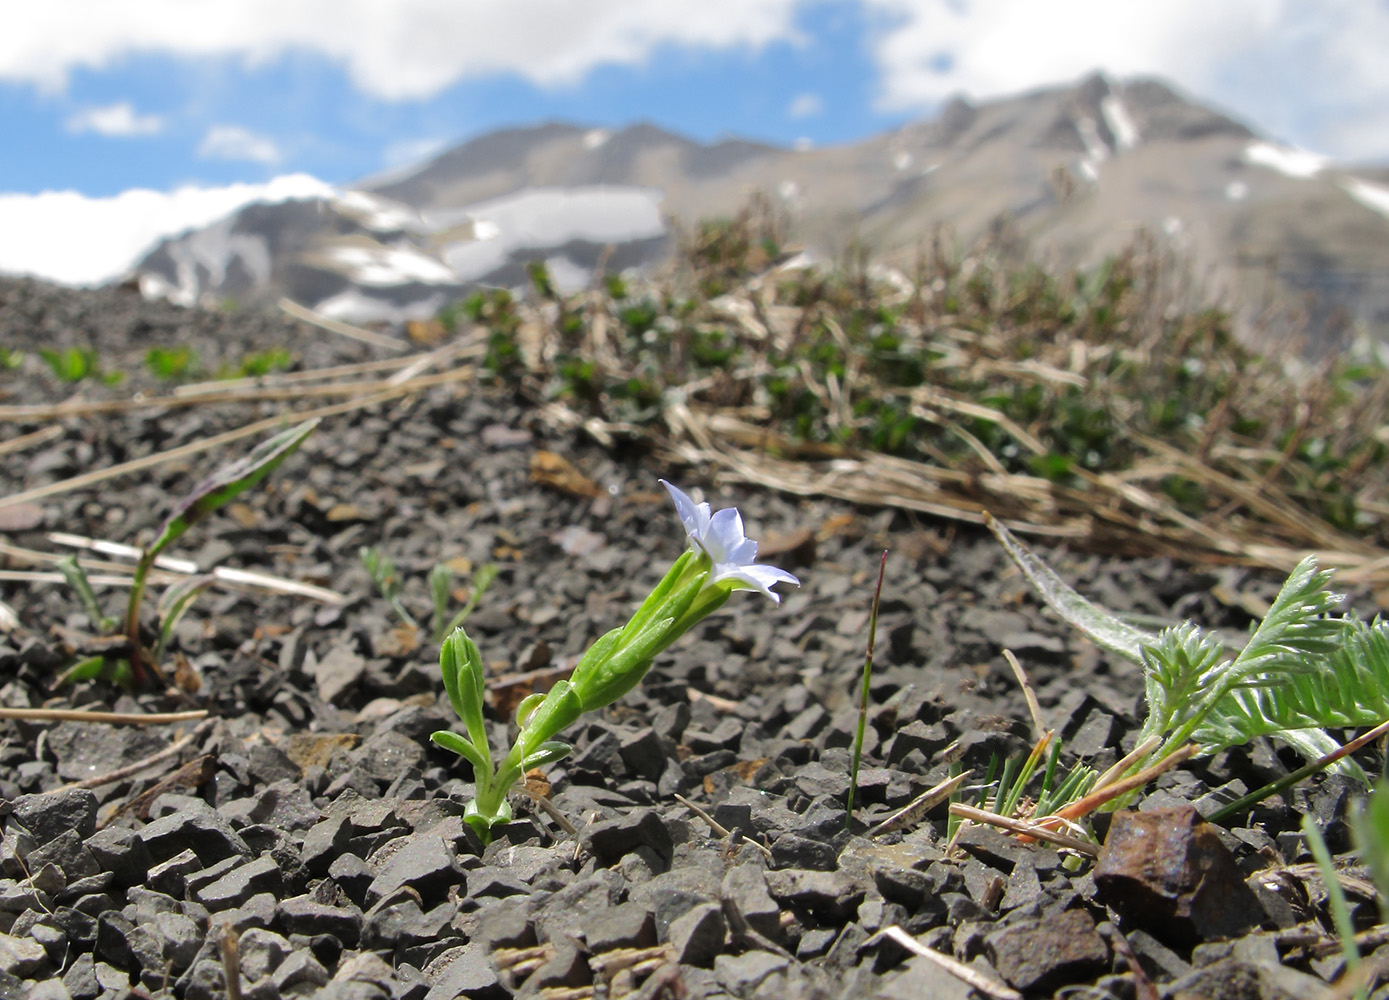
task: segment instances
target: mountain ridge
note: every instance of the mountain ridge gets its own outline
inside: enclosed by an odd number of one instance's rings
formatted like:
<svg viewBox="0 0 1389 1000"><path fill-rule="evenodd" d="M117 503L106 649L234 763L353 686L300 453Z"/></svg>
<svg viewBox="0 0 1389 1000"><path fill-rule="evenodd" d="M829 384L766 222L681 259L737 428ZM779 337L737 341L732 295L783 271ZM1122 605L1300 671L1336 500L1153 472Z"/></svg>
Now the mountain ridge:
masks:
<svg viewBox="0 0 1389 1000"><path fill-rule="evenodd" d="M1118 81L1093 73L1074 84L1040 88L997 100L950 99L937 115L852 143L802 151L735 137L704 144L644 121L617 130L554 120L479 135L383 179L345 188L333 199L246 208L212 225L160 243L134 269L143 291L183 301L292 298L337 318L359 321L421 318L480 284L513 284L531 259L547 259L561 285L585 284L605 255L611 266L659 267L672 253L675 222L732 215L754 195L765 195L788 216L792 238L822 260L857 242L886 264L906 265L923 239L942 226L970 242L1004 219L1042 254L1061 266L1087 266L1123 248L1141 228L1188 261L1213 294L1232 306L1247 335L1259 336L1274 312L1327 328L1312 332L1323 350L1347 324L1359 324L1389 340L1389 248L1389 190L1373 171L1360 174L1269 140L1256 130L1149 77Z"/></svg>

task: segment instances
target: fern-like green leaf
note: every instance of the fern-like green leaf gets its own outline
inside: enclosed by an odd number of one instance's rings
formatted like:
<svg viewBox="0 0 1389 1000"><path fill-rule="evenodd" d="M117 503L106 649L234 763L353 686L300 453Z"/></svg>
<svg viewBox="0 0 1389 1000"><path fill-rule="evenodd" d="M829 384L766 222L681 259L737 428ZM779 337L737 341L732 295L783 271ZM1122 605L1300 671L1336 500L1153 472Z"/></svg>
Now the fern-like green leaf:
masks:
<svg viewBox="0 0 1389 1000"><path fill-rule="evenodd" d="M1165 629L1154 643L1142 645L1142 660L1145 671L1145 685L1149 714L1138 740L1140 744L1151 736L1165 734L1195 711L1200 702L1200 695L1220 665L1225 651L1217 636L1203 632L1192 623L1188 622L1174 628Z"/></svg>
<svg viewBox="0 0 1389 1000"><path fill-rule="evenodd" d="M1326 586L1332 575L1330 571L1318 571L1315 558L1310 556L1302 560L1285 582L1266 614L1237 658L1232 668L1241 674L1250 674L1269 669L1280 662L1328 656L1339 647L1343 620L1330 617L1344 600L1343 596L1329 591Z"/></svg>

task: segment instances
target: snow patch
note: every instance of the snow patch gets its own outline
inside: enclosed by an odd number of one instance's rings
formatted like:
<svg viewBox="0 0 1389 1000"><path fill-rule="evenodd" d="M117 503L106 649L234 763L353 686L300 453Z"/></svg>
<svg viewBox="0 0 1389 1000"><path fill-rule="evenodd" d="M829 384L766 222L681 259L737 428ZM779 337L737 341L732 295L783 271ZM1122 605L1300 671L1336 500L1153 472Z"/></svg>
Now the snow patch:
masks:
<svg viewBox="0 0 1389 1000"><path fill-rule="evenodd" d="M71 190L0 194L0 232L6 235L0 243L0 272L23 274L70 285L96 285L121 278L159 240L208 225L250 204L333 197L334 187L303 173L279 176L264 184L235 184L224 187L185 186L172 191L132 189L110 197L92 198Z"/></svg>
<svg viewBox="0 0 1389 1000"><path fill-rule="evenodd" d="M892 163L893 169L899 172L905 171L911 167L913 162L913 158L911 154L905 151L899 151L892 156Z"/></svg>
<svg viewBox="0 0 1389 1000"><path fill-rule="evenodd" d="M1139 142L1140 134L1136 124L1122 100L1112 93L1101 100L1100 108L1105 121L1114 137L1119 148L1128 149L1134 148Z"/></svg>
<svg viewBox="0 0 1389 1000"><path fill-rule="evenodd" d="M800 195L801 191L800 185L796 181L787 179L780 182L777 189L779 197L785 201L793 201Z"/></svg>
<svg viewBox="0 0 1389 1000"><path fill-rule="evenodd" d="M1344 190L1364 206L1389 218L1389 187L1358 179L1351 178L1343 182L1342 186Z"/></svg>
<svg viewBox="0 0 1389 1000"><path fill-rule="evenodd" d="M1095 164L1088 159L1081 159L1078 164L1078 169L1083 178L1092 183L1098 182L1099 178L1099 174Z"/></svg>
<svg viewBox="0 0 1389 1000"><path fill-rule="evenodd" d="M582 144L586 150L593 150L598 148L605 144L609 139L611 135L610 130L599 128L587 131L583 137Z"/></svg>
<svg viewBox="0 0 1389 1000"><path fill-rule="evenodd" d="M459 282L479 280L508 262L515 251L558 248L574 240L601 244L626 242L663 236L667 232L661 210L662 194L658 189L606 186L569 188L535 188L458 209L425 213L424 223L436 233L469 222L473 239L451 242L443 249L442 258Z"/></svg>
<svg viewBox="0 0 1389 1000"><path fill-rule="evenodd" d="M361 190L349 190L341 193L333 201L334 208L342 214L356 221L366 228L381 232L408 231L419 228L419 217L417 212L400 202Z"/></svg>
<svg viewBox="0 0 1389 1000"><path fill-rule="evenodd" d="M441 293L405 306L386 300L377 299L353 287L313 304L314 311L329 318L358 323L384 322L395 323L405 320L426 320L436 315L448 303L449 295Z"/></svg>
<svg viewBox="0 0 1389 1000"><path fill-rule="evenodd" d="M1086 115L1075 119L1074 124L1085 146L1087 159L1093 164L1097 165L1108 159L1111 151L1099 133L1097 123Z"/></svg>
<svg viewBox="0 0 1389 1000"><path fill-rule="evenodd" d="M442 262L412 247L375 245L349 245L328 248L324 256L352 280L360 284L373 287L386 287L413 283L434 284L455 284L457 280L453 271Z"/></svg>
<svg viewBox="0 0 1389 1000"><path fill-rule="evenodd" d="M1320 172L1329 162L1329 158L1306 150L1285 147L1266 142L1255 142L1246 147L1243 154L1245 162L1275 170L1287 176L1297 178L1311 178Z"/></svg>
<svg viewBox="0 0 1389 1000"><path fill-rule="evenodd" d="M1248 196L1249 188L1247 184L1241 181L1232 181L1226 186L1225 193L1225 197L1229 200L1235 202L1243 201Z"/></svg>

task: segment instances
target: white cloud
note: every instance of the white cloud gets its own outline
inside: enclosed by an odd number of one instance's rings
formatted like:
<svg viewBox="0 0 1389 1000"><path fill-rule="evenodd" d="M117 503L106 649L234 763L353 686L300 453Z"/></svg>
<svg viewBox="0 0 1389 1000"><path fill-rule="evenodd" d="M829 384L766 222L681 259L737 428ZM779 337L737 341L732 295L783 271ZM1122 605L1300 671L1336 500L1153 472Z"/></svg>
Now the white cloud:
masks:
<svg viewBox="0 0 1389 1000"><path fill-rule="evenodd" d="M810 117L820 114L823 109L823 101L818 94L808 92L797 95L788 106L787 114L790 118L799 119Z"/></svg>
<svg viewBox="0 0 1389 1000"><path fill-rule="evenodd" d="M29 82L51 90L61 89L74 68L100 69L131 53L163 52L185 57L230 56L263 62L293 49L313 51L343 63L361 91L387 99L427 98L463 78L512 73L543 85L569 84L599 64L641 64L662 44L704 48L757 47L796 36L792 16L801 0L626 0L502 0L271 0L123 0L49 0L7 10L0 38L0 80Z"/></svg>
<svg viewBox="0 0 1389 1000"><path fill-rule="evenodd" d="M0 194L0 231L7 235L0 243L0 272L27 274L69 284L99 284L123 276L159 239L211 223L252 202L333 196L333 187L302 173L278 177L264 184L237 184L224 187L184 187L167 193L137 188L108 198L90 198L73 191L53 191L36 194Z"/></svg>
<svg viewBox="0 0 1389 1000"><path fill-rule="evenodd" d="M1389 60L1384 59L1384 40L1389 37L1389 7L1360 0L1324 0L1313 5L1295 0L1049 0L862 0L878 15L873 49L881 74L881 105L893 110L930 109L954 93L988 98L1079 77L1097 68L1118 76L1156 74L1168 78L1198 98L1216 102L1279 139L1348 159L1389 155L1389 135L1369 127L1368 118L1389 101ZM1359 120L1363 128L1345 127Z"/></svg>
<svg viewBox="0 0 1389 1000"><path fill-rule="evenodd" d="M70 116L64 124L68 131L76 133L92 132L111 137L126 137L156 134L164 129L163 118L155 114L138 115L130 102L121 102L107 106L86 108Z"/></svg>
<svg viewBox="0 0 1389 1000"><path fill-rule="evenodd" d="M198 156L207 159L240 160L272 165L282 160L282 154L273 140L236 125L215 125L208 129L197 150Z"/></svg>

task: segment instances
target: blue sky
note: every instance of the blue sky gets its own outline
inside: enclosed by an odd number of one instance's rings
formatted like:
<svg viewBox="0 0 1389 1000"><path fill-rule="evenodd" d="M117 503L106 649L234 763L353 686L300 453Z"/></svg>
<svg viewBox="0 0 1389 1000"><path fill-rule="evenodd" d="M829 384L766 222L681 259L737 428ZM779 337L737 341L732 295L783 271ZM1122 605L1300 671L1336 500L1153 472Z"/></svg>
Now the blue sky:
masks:
<svg viewBox="0 0 1389 1000"><path fill-rule="evenodd" d="M429 0L50 0L7 11L0 57L0 267L81 282L113 277L152 238L214 218L272 185L283 196L351 182L495 128L552 118L610 127L642 119L705 141L732 134L781 144L849 142L931 114L954 92L983 99L1076 79L1091 71L1159 74L1282 142L1348 161L1389 161L1389 0L1122 0ZM44 231L77 226L95 235L88 254L39 245Z"/></svg>

